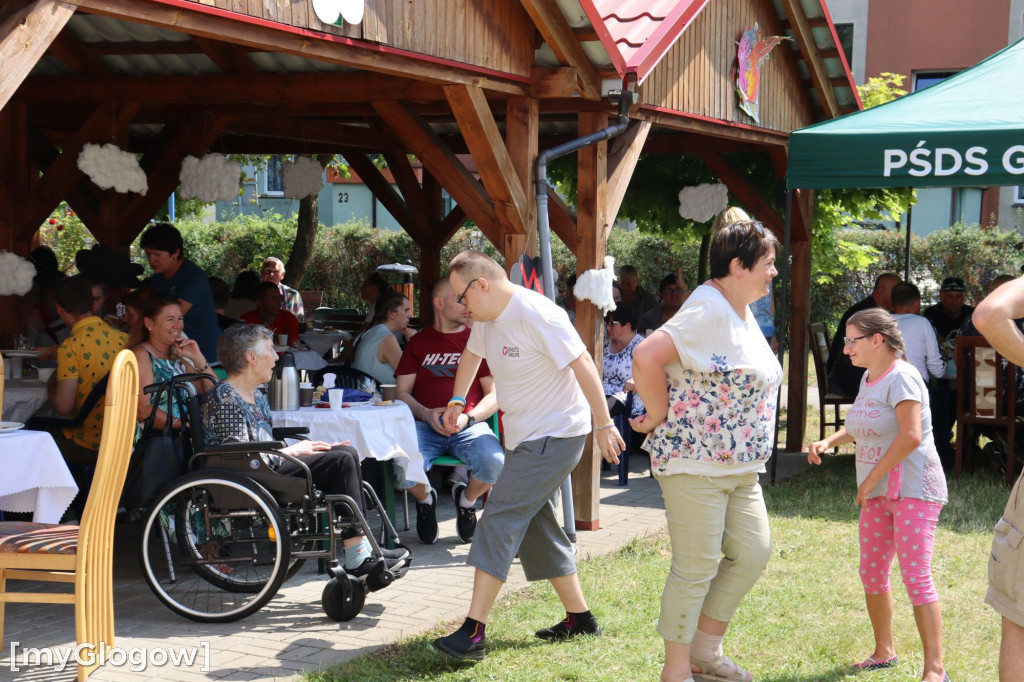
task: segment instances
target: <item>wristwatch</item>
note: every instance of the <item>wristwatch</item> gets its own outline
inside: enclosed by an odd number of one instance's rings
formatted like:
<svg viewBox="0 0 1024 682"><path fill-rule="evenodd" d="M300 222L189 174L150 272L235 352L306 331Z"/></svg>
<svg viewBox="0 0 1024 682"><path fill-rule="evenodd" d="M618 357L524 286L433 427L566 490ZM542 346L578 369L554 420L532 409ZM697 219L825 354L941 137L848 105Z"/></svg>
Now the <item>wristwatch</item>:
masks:
<svg viewBox="0 0 1024 682"><path fill-rule="evenodd" d="M473 426L476 422L476 418L471 415L467 415L468 420L466 426L463 428L469 428Z"/></svg>

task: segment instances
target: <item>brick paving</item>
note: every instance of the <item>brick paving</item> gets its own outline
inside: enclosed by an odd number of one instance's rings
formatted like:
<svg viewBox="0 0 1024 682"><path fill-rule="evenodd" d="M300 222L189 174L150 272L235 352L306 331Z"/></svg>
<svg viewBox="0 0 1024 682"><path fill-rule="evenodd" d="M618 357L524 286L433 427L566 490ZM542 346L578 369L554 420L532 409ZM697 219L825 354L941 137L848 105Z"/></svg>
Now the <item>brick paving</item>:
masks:
<svg viewBox="0 0 1024 682"><path fill-rule="evenodd" d="M92 674L90 681L137 682L154 679L184 682L220 680L292 680L303 673L370 653L380 646L465 616L471 592L472 569L464 564L470 546L458 543L451 500L443 495L439 505L440 540L430 547L420 544L413 529L401 534L416 554L413 565L405 577L382 591L368 594L364 611L348 623L337 623L324 616L319 600L326 579L316 574L315 561L282 587L277 596L259 612L243 620L224 624L198 624L175 615L154 597L143 579L137 556L136 525L119 529L116 548L115 585L116 646L128 651L134 648L192 647L207 641L210 654L209 671L202 671L202 651L192 666L148 666L143 672L107 664ZM601 529L577 534L580 560L613 552L634 538L661 533L665 527L660 489L646 471L647 457L632 457L629 486L619 488L616 475L606 473L601 482ZM74 666L59 674L46 665L11 671L11 641L18 641L21 647L62 649L74 646L73 610L70 606L8 604L6 610L3 650L0 654L0 680L55 682L75 679ZM780 478L790 474L804 457L784 454L779 467ZM526 582L516 561L505 590L521 588Z"/></svg>

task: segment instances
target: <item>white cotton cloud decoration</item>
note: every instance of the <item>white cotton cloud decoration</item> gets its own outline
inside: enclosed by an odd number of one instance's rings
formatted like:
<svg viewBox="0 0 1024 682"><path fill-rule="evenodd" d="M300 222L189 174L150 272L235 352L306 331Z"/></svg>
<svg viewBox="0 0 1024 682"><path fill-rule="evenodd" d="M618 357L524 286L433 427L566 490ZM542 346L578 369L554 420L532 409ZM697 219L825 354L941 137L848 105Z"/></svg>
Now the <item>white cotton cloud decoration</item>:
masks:
<svg viewBox="0 0 1024 682"><path fill-rule="evenodd" d="M728 189L723 183L709 184L705 183L694 187L684 187L679 193L678 198L680 203L679 212L682 217L700 223L706 222L728 207Z"/></svg>
<svg viewBox="0 0 1024 682"><path fill-rule="evenodd" d="M27 260L20 257L16 254L6 251L0 251L0 295L24 295L31 289L36 271L34 264Z"/></svg>
<svg viewBox="0 0 1024 682"><path fill-rule="evenodd" d="M587 270L579 276L573 290L574 296L579 300L590 300L605 313L616 309L612 294L612 284L615 278L614 269L614 258L606 255L604 268Z"/></svg>
<svg viewBox="0 0 1024 682"><path fill-rule="evenodd" d="M296 198L301 198L312 195L317 194L324 185L323 178L324 170L320 163L309 157L298 157L294 161L282 163L282 169L283 191L285 196Z"/></svg>
<svg viewBox="0 0 1024 682"><path fill-rule="evenodd" d="M223 201L230 202L238 197L241 168L240 164L228 160L223 154L206 154L201 159L190 155L184 159L179 176L179 193L182 198L195 198L205 202Z"/></svg>
<svg viewBox="0 0 1024 682"><path fill-rule="evenodd" d="M148 190L147 176L139 165L135 155L124 151L112 144L97 145L93 144L85 144L77 160L77 167L102 189L113 189L120 193L135 192L144 196Z"/></svg>

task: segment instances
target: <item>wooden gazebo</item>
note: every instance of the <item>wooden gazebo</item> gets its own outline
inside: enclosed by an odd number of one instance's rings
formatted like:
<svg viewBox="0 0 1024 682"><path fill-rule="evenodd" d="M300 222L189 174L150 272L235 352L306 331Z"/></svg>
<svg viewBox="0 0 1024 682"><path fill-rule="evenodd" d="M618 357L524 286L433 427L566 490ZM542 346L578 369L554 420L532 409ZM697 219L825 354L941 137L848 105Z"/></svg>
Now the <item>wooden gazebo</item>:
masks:
<svg viewBox="0 0 1024 682"><path fill-rule="evenodd" d="M322 25L309 0L10 0L0 3L0 248L25 255L42 221L65 199L100 243L123 252L175 189L183 157L211 151L230 153L341 154L422 249L421 279L427 286L439 276L441 248L468 219L512 262L520 256L537 221L532 170L538 151L606 127L616 110L602 95L610 89L631 89L640 94L625 134L578 151L578 208L574 214L550 191L551 228L576 254L580 270L602 266L607 238L640 153L696 153L746 207L782 236L783 220L722 155L740 152L769 154L777 181L786 173L788 131L855 109L860 105L822 0L368 0L360 25ZM793 218L789 448L799 445L804 410L812 207L810 197L798 196ZM145 196L100 190L75 165L83 144L108 142L140 154L150 187ZM731 77L739 35L757 22L765 34L791 36L762 67L759 124L740 110ZM577 524L582 530L599 527L597 459L589 454L573 476ZM596 358L600 354L600 316L588 303L577 308L577 328ZM21 301L5 296L0 299L0 338L6 343L25 324ZM400 192L395 191L368 156L383 154ZM442 188L455 199L455 209L443 214ZM407 155L417 156L425 168L420 181ZM476 168L472 174L458 157L469 153Z"/></svg>

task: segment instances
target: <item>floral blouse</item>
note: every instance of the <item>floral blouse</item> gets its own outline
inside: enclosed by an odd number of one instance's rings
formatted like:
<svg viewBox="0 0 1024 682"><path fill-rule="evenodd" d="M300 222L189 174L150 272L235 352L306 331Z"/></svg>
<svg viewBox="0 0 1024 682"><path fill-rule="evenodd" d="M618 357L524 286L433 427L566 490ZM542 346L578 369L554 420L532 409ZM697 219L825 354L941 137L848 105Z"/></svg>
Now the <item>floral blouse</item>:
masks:
<svg viewBox="0 0 1024 682"><path fill-rule="evenodd" d="M204 394L201 399L200 416L204 443L208 446L230 443L238 443L274 440L269 404L261 391L257 390L255 394L255 403L248 403L228 382L222 382ZM276 468L280 462L280 457L264 455L268 465Z"/></svg>
<svg viewBox="0 0 1024 682"><path fill-rule="evenodd" d="M611 353L606 341L604 352L602 382L605 395L614 396L624 403L626 403L625 382L633 376L632 362L634 352L637 346L645 338L637 333L624 348L617 353ZM639 395L634 393L631 416L637 416L643 413L645 409Z"/></svg>
<svg viewBox="0 0 1024 682"><path fill-rule="evenodd" d="M681 308L659 331L670 334L680 360L667 366L669 408L666 420L651 433L645 446L652 454L652 469L656 476L684 473L711 476L729 475L764 471L764 464L771 454L774 441L778 390L782 380L782 370L749 308L743 321L721 293L708 283L696 288Z"/></svg>

